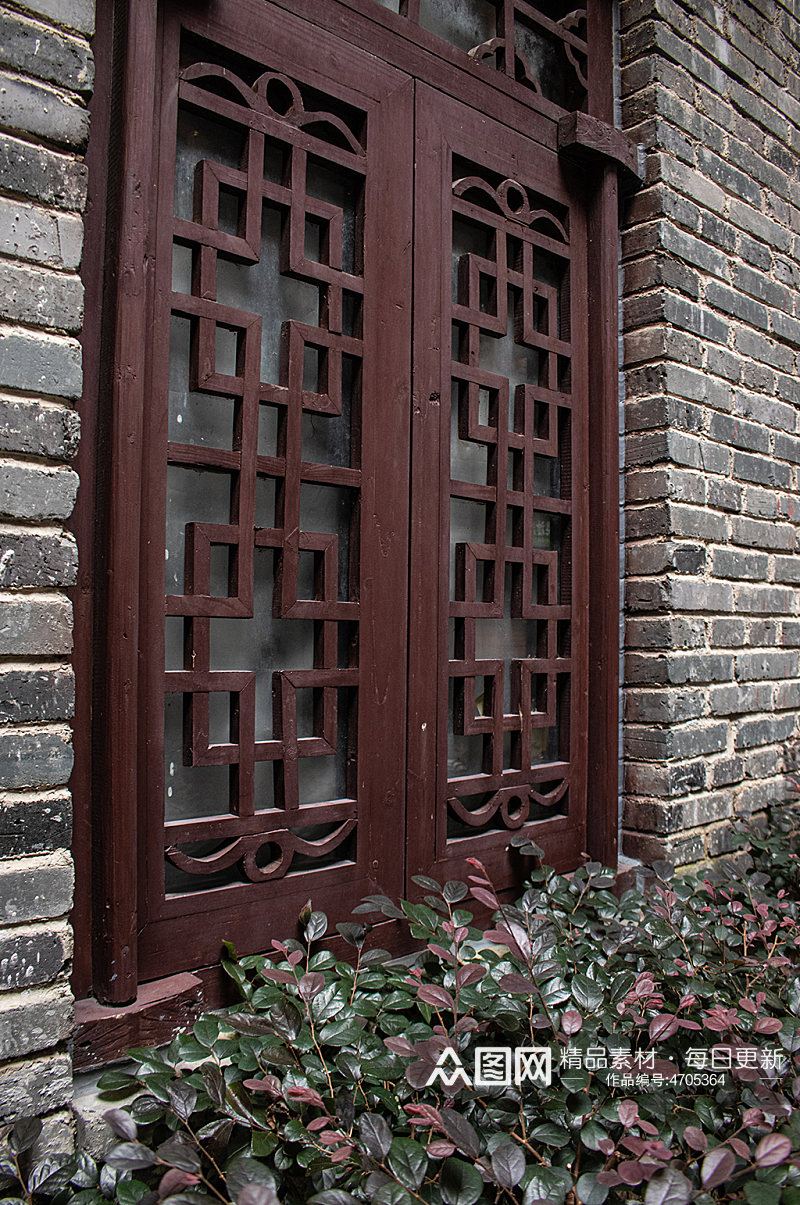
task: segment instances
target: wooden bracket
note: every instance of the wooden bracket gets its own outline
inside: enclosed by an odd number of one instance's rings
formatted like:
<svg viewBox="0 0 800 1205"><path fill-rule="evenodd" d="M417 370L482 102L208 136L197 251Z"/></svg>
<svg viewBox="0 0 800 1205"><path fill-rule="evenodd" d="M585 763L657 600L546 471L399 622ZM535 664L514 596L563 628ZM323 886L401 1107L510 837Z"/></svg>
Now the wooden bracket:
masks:
<svg viewBox="0 0 800 1205"><path fill-rule="evenodd" d="M631 187L638 187L644 180L643 150L624 132L605 122L582 112L573 112L561 118L558 124L558 152L581 163L613 163L621 170L622 182Z"/></svg>
<svg viewBox="0 0 800 1205"><path fill-rule="evenodd" d="M141 985L134 1003L120 1007L109 1007L91 999L76 1000L75 1009L76 1036L74 1043L73 1062L76 1069L83 1070L103 1065L121 1057L130 1046L157 1046L169 1042L178 1031L191 1025L205 1005L202 979L190 973L183 973Z"/></svg>

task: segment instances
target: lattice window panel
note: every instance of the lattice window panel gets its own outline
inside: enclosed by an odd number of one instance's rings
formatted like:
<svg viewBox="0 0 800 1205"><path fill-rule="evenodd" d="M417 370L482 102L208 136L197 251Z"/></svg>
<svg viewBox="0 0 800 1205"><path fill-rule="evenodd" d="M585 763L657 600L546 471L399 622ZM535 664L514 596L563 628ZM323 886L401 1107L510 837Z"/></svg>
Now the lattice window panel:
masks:
<svg viewBox="0 0 800 1205"><path fill-rule="evenodd" d="M570 336L570 273L572 252L567 208L539 195L516 180L500 178L456 158L452 194L453 268L449 542L450 546L447 811L440 819L439 846L494 829L517 829L527 822L566 814L569 806L572 583L572 348Z"/></svg>
<svg viewBox="0 0 800 1205"><path fill-rule="evenodd" d="M320 96L282 72L220 61L188 44L180 77L175 201L166 526L165 846L167 894L274 879L316 864L353 859L356 823L356 714L358 695L360 440L363 272L362 221L366 154L364 113Z"/></svg>

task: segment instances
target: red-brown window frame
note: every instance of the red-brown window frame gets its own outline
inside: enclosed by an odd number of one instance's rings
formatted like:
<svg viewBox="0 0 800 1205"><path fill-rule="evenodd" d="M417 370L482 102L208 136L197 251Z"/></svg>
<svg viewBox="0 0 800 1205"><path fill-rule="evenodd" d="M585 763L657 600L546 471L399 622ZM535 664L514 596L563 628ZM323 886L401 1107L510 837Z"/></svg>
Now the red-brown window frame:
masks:
<svg viewBox="0 0 800 1205"><path fill-rule="evenodd" d="M87 1000L78 1009L94 1035L95 1051L80 1043L76 1060L95 1060L141 1035L162 1032L147 1025L151 1012L165 1014L167 1030L181 1014L181 1002L201 981L185 975L140 990L136 964L136 867L128 852L136 846L138 619L139 555L118 556L119 549L137 549L141 474L142 354L145 343L146 217L151 180L158 0L108 0L100 8L95 46L98 69L89 152L90 193L84 273L87 292L84 340L85 386L81 407L83 439L78 465L82 485L74 525L81 553L81 581L75 592L76 748L74 850L77 869L74 991L108 1005L113 1037L97 1042L98 1009ZM412 23L367 0L278 0L276 4L385 58L409 74L433 81L442 92L482 107L487 114L524 130L535 128L542 139L591 165L594 181L589 208L589 338L593 351L589 395L592 472L590 476L589 675L592 721L587 735L588 779L592 786L587 819L587 852L607 864L616 864L618 821L619 469L618 392L618 168L635 164L634 150L613 129L613 36L611 0L591 0L588 6L589 88L587 112L570 116L500 73L495 75ZM220 999L220 979L212 971L202 977L208 1002ZM109 164L109 144L117 150L114 164Z"/></svg>

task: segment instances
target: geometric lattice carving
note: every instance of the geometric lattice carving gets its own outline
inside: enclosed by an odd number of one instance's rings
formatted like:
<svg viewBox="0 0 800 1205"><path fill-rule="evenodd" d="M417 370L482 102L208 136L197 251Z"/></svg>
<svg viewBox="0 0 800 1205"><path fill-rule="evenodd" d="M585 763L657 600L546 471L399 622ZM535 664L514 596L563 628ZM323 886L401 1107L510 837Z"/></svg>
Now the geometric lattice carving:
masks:
<svg viewBox="0 0 800 1205"><path fill-rule="evenodd" d="M573 0L547 5L534 4L526 0L475 0L471 3L460 3L453 0L400 0L399 13L466 52L476 62L495 68L529 89L566 109L575 110L584 107L588 90L588 53L585 8L571 8Z"/></svg>
<svg viewBox="0 0 800 1205"><path fill-rule="evenodd" d="M571 582L571 385L569 216L567 209L537 195L515 179L499 180L457 161L453 190L452 418L450 453L450 694L448 787L448 832L454 837L489 826L515 829L529 820L565 811L568 805Z"/></svg>
<svg viewBox="0 0 800 1205"><path fill-rule="evenodd" d="M342 105L330 112L286 75L267 70L249 84L227 66L200 60L182 69L179 88L179 144L174 223L173 333L167 503L166 846L168 885L184 891L243 878L258 882L286 875L296 858L343 857L357 827L354 774L357 693L358 549L362 267L361 230L366 151L362 138L363 115Z"/></svg>

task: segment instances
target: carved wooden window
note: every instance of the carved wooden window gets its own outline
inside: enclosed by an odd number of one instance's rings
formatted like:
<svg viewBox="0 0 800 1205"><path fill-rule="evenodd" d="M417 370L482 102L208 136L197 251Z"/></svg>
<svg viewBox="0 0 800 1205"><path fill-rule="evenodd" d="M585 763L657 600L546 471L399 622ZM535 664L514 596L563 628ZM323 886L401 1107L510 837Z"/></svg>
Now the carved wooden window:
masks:
<svg viewBox="0 0 800 1205"><path fill-rule="evenodd" d="M597 223L597 188L559 159L557 122L566 110L593 110L591 16L547 2L468 0L304 0L291 6L248 0L210 5L148 0L139 38L129 43L126 144L130 153L121 206L123 270L115 315L115 373L110 436L108 659L99 663L95 710L104 715L95 782L103 775L105 841L91 888L108 921L91 971L82 955L82 986L113 1002L131 999L139 982L216 963L223 938L251 951L290 929L308 895L342 920L366 892L409 893L419 871L454 878L473 854L490 864L500 886L514 886L510 835L526 831L562 866L576 865L587 842L587 703L590 687L590 433L599 394L588 369L593 328L606 389L614 342L592 316L588 298L605 284L589 271L587 221Z"/></svg>

